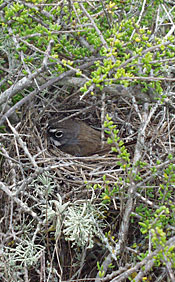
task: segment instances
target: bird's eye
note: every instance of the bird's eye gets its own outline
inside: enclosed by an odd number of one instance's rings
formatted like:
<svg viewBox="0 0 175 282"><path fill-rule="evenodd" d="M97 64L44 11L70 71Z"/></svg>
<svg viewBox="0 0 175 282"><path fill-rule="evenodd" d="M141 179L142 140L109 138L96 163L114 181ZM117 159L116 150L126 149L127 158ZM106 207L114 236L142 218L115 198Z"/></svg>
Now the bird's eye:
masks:
<svg viewBox="0 0 175 282"><path fill-rule="evenodd" d="M62 131L58 131L56 132L55 133L55 137L60 138L63 136L63 132Z"/></svg>

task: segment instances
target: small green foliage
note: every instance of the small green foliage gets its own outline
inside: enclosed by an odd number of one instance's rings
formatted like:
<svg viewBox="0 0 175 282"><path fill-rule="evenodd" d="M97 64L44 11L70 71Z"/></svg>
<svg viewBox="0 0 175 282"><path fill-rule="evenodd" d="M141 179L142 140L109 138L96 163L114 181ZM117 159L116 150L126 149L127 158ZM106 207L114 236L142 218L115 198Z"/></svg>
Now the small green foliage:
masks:
<svg viewBox="0 0 175 282"><path fill-rule="evenodd" d="M82 71L78 70L77 69L76 76L81 76L82 75Z"/></svg>
<svg viewBox="0 0 175 282"><path fill-rule="evenodd" d="M99 184L94 184L93 187L94 190L99 189L101 189L103 187Z"/></svg>
<svg viewBox="0 0 175 282"><path fill-rule="evenodd" d="M105 132L110 135L107 140L108 144L114 144L118 145L116 147L112 146L112 151L118 153L117 157L122 159L128 163L130 162L130 155L127 151L124 145L123 140L122 142L118 136L119 130L116 129L116 125L113 124L113 122L109 116L108 114L106 117L106 121L104 123L105 128L106 128ZM124 163L123 166L125 166Z"/></svg>
<svg viewBox="0 0 175 282"><path fill-rule="evenodd" d="M14 95L12 98L13 104L15 104L21 100L22 98L23 100L23 95L19 93L19 94Z"/></svg>
<svg viewBox="0 0 175 282"><path fill-rule="evenodd" d="M0 133L5 133L6 132L6 128L3 124L1 127L0 125Z"/></svg>
<svg viewBox="0 0 175 282"><path fill-rule="evenodd" d="M100 278L104 277L105 273L103 269L103 266L100 266L100 264L97 260L97 268L99 271L99 276Z"/></svg>
<svg viewBox="0 0 175 282"><path fill-rule="evenodd" d="M169 154L168 157L169 160L172 160L173 156L172 154Z"/></svg>
<svg viewBox="0 0 175 282"><path fill-rule="evenodd" d="M144 220L143 222L139 222L139 224L141 227L141 229L140 229L143 234L146 234L151 230L158 228L159 231L159 228L165 228L168 223L169 219L170 218L166 216L169 215L169 209L164 206L162 206L154 212L153 215L149 214L149 220L147 215Z"/></svg>
<svg viewBox="0 0 175 282"><path fill-rule="evenodd" d="M140 160L136 162L135 166L140 168L144 168L144 167L148 166L148 163L144 162Z"/></svg>

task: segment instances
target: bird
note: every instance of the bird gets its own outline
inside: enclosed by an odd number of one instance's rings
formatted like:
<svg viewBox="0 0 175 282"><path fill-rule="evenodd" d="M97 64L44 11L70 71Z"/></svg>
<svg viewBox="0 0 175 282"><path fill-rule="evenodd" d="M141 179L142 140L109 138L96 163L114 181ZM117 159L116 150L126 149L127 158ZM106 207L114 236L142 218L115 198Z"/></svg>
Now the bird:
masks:
<svg viewBox="0 0 175 282"><path fill-rule="evenodd" d="M109 144L105 144L103 148L101 138L101 132L91 127L84 122L80 120L74 119L68 119L61 121L57 119L51 119L48 123L47 132L48 138L51 144L58 148L62 151L77 157L81 157L90 156L97 153L102 153L110 150L111 146Z"/></svg>

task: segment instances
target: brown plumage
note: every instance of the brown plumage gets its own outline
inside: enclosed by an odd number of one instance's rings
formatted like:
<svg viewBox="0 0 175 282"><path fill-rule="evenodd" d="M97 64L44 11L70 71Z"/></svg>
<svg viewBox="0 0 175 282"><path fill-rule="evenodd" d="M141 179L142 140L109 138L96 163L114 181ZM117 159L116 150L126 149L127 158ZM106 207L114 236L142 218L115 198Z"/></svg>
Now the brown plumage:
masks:
<svg viewBox="0 0 175 282"><path fill-rule="evenodd" d="M104 145L104 148L102 148L101 135L100 131L94 129L82 121L71 119L66 120L61 122L60 123L58 119L50 120L48 127L48 135L52 144L59 148L64 152L77 156L88 156L92 155L96 153L103 153L110 150L110 146L107 144Z"/></svg>

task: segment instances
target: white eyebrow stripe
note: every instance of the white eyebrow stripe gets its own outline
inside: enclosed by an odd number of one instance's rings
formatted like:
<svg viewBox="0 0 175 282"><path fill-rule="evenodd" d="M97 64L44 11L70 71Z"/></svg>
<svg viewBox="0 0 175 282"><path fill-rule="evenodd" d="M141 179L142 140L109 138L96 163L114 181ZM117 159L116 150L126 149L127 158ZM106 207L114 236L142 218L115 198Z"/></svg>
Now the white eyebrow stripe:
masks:
<svg viewBox="0 0 175 282"><path fill-rule="evenodd" d="M50 130L48 131L53 133L57 131L57 129L48 129Z"/></svg>

